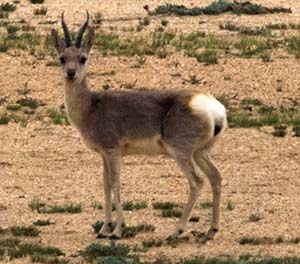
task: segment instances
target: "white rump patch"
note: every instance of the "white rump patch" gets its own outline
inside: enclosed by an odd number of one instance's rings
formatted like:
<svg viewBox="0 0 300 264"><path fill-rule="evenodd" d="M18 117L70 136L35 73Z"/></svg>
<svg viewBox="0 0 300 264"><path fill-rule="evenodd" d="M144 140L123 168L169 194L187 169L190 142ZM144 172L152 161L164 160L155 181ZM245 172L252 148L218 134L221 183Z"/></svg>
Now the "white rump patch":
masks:
<svg viewBox="0 0 300 264"><path fill-rule="evenodd" d="M221 123L224 127L226 124L226 110L224 106L217 100L212 96L210 95L200 94L198 94L193 96L189 104L190 108L194 111L193 112L197 114L197 113L201 114L205 113L212 118L212 121L216 122L216 121Z"/></svg>

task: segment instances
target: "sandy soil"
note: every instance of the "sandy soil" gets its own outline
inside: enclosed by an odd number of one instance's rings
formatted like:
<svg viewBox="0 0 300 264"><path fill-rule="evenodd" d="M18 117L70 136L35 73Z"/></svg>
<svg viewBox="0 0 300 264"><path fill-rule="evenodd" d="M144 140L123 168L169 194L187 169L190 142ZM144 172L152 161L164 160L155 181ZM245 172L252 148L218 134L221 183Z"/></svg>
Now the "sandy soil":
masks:
<svg viewBox="0 0 300 264"><path fill-rule="evenodd" d="M55 221L55 225L41 228L40 243L60 247L68 256L96 241L91 225L96 221L103 219L103 211L93 209L92 202L104 202L101 158L86 149L74 128L47 124L34 120L25 129L14 123L0 127L0 226L15 225L29 225L38 219L49 219ZM239 245L238 240L244 236L264 236L292 238L300 236L300 194L300 172L299 157L300 141L289 133L285 138L276 138L262 130L250 129L229 129L213 150L213 157L223 174L222 228L216 239L203 246L193 242L183 243L175 247L165 246L149 250L144 256L149 259L159 255L165 255L173 259L198 255L208 256L237 256L248 253L259 256L294 256L300 254L299 245L283 244L251 246ZM192 59L176 54L164 60L148 57L144 66L139 69L129 67L135 63L135 58L115 57L102 57L94 50L89 65L90 86L95 90L101 89L103 82L109 78L113 89L119 89L122 84L137 81L136 86L154 89L189 89L220 95L235 95L239 98L256 98L268 103L276 105L286 98L298 98L300 83L300 62L293 57L277 58L272 63L264 63L257 59L230 58L221 60L218 65L204 66ZM187 196L187 182L174 162L164 157L126 157L122 169L122 200L148 201L149 209L125 213L127 224L132 225L146 223L155 225L156 231L152 234L142 234L133 239L124 240L125 243L134 244L151 237L165 238L174 228L177 220L161 218L158 211L152 209L151 203L155 201L172 201L184 204ZM12 22L23 18L43 32L59 25L41 25L37 23L46 20L56 22L62 10L65 10L70 27L77 28L84 16L82 10L100 11L104 15L103 30L108 30L111 25L118 27L136 25L139 17L146 16L142 7L145 2L137 0L115 1L73 1L67 0L45 1L49 11L46 17L33 16L34 6L25 0L21 0L17 10L11 16ZM45 61L38 61L27 55L16 57L0 52L0 97L4 97L9 101L15 101L19 96L16 90L22 88L27 81L31 96L45 102L47 106L57 107L63 103L63 90L59 67L47 67ZM269 6L291 7L294 14L257 16L236 16L228 14L215 17L179 18L169 18L170 26L189 31L196 29L216 32L221 21L236 21L242 25L246 24L257 25L282 22L300 23L300 7L296 1L261 0L256 2ZM37 196L49 204L80 203L85 207L82 213L71 215L38 215L27 206ZM201 209L200 203L211 199L210 185L206 181L198 204L192 214L200 217L200 223L188 223L188 229L204 232L208 229L211 214L210 209ZM192 73L202 80L198 85L183 83ZM249 221L249 216L255 213L263 218L257 223ZM184 4L190 6L196 2L183 0L167 2ZM98 74L115 69L116 75L108 77ZM234 204L234 211L226 210L229 199ZM177 70L172 66L175 59L181 63ZM163 1L150 1L149 6L154 7ZM277 91L278 80L283 84L282 92ZM179 71L182 77L171 77L175 71ZM125 22L119 20L124 17L135 18ZM29 260L19 260L14 263L25 263ZM212 1L206 0L200 3L204 5Z"/></svg>

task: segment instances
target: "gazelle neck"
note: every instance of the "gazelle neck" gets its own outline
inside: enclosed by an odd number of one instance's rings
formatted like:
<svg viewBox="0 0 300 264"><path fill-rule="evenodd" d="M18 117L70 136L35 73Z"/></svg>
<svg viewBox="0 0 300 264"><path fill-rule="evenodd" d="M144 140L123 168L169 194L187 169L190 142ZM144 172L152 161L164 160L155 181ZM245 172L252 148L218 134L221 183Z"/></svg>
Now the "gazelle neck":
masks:
<svg viewBox="0 0 300 264"><path fill-rule="evenodd" d="M71 82L65 81L65 90L64 97L66 110L70 123L78 129L80 129L82 126L90 109L91 103L91 93L88 88L88 84L85 76L81 83L74 81L76 82Z"/></svg>

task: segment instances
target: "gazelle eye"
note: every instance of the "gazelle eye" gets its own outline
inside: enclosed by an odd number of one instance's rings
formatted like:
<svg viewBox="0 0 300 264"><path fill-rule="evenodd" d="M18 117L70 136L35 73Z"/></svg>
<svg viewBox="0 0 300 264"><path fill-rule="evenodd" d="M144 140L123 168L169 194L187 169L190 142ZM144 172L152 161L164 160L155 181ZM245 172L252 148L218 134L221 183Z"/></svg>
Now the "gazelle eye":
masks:
<svg viewBox="0 0 300 264"><path fill-rule="evenodd" d="M80 63L82 64L86 64L85 63L87 59L86 57L81 57L80 59Z"/></svg>
<svg viewBox="0 0 300 264"><path fill-rule="evenodd" d="M65 62L66 62L64 57L60 57L59 59L61 63L61 64L65 64Z"/></svg>

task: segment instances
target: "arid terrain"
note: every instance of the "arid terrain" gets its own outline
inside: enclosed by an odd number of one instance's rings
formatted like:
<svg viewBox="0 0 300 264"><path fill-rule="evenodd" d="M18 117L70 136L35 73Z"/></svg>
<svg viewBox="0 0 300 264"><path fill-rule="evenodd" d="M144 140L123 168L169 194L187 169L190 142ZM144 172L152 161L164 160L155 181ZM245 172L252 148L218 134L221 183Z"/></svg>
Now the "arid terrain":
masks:
<svg viewBox="0 0 300 264"><path fill-rule="evenodd" d="M36 227L42 232L35 238L20 237L22 241L33 241L41 245L57 247L65 253L65 259L73 263L86 263L77 253L93 243L109 244L107 240L97 240L92 226L95 222L104 220L104 210L96 208L98 204L104 204L104 198L101 157L86 148L75 129L68 125L63 114L63 83L57 57L53 53L53 48L45 42L26 42L23 46L18 43L22 25L30 26L26 34L38 35L46 40L51 28L60 29L60 14L65 10L65 18L71 30L76 31L85 19L85 9L94 17L102 21L95 21L98 36L88 64L89 83L93 90L109 89L113 90L148 89L192 90L212 94L226 102L230 116L237 116L235 109L256 119L264 106L280 112L278 119L258 125L240 124L240 118L229 119L230 126L213 150L213 157L223 176L221 229L214 239L201 245L195 239L136 250L142 261L154 261L159 258L175 262L183 258L203 257L234 258L249 254L255 258L274 257L300 257L300 139L295 132L300 123L300 79L299 43L300 5L295 1L256 0L262 6L291 8L292 13L253 15L226 13L213 16L208 15L190 16L162 15L148 15L143 6L147 3L151 11L166 1L118 0L113 1L77 0L47 0L42 4L33 4L26 0L16 4L16 10L8 13L8 18L0 18L0 117L10 119L0 126L0 227L4 229L0 238L0 254L1 250L1 240L13 237L6 227L21 226L29 227L37 220L50 220L54 225ZM154 232L142 232L131 238L125 238L117 242L126 244L133 248L143 248L142 242L154 238L162 241L173 231L178 218L161 216L161 210L153 209L152 204L156 202L174 202L181 206L186 202L188 189L187 180L173 161L163 156L157 157L132 156L124 158L121 177L123 201L142 202L147 200L147 208L125 212L127 226L154 225ZM122 45L111 48L115 43L107 36L111 34L125 39L154 38L153 32L173 34L172 40L156 48L152 45L152 54L131 54L128 47L120 52ZM212 193L207 179L192 215L200 218L199 222L190 222L186 231L206 232L210 225ZM212 37L224 40L224 44L192 48L194 53L189 56L189 47L174 43L178 35L200 32L202 39ZM41 201L49 205L80 204L82 211L77 213L42 213L29 207L34 201ZM245 48L231 43L239 42L241 37L269 41L260 51L256 41ZM183 4L187 7L206 6L213 2L208 0L202 1L172 0L167 3ZM217 62L201 61L197 56L207 50L216 50ZM12 259L5 253L0 263L31 263L30 256ZM38 106L24 106L19 102L21 98L37 100ZM284 136L280 137L273 135L280 125L284 127ZM48 8L45 15L36 15L33 11L42 7ZM9 41L9 26L16 27L14 34ZM247 239L258 239L258 243L240 243ZM23 107L12 110L9 106L18 104ZM236 25L235 29L227 30L228 25ZM294 45L290 43L291 38L299 41ZM250 28L257 31L246 35ZM268 32L261 33L259 29L266 28ZM279 28L269 25L287 25ZM238 29L247 29L245 35ZM51 111L59 114L54 118ZM292 117L286 118L292 110ZM8 2L1 0L0 5Z"/></svg>

